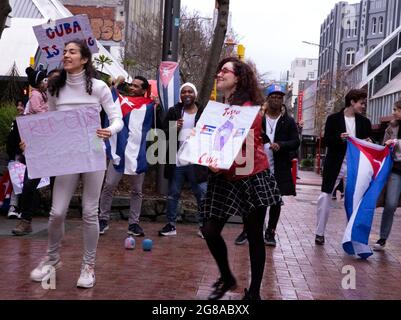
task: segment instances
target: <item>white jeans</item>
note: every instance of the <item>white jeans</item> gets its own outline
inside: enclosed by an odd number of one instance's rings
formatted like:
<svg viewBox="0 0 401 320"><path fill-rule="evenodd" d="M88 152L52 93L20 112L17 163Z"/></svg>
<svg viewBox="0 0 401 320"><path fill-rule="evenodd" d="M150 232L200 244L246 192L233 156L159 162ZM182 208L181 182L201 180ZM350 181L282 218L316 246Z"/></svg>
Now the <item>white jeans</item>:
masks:
<svg viewBox="0 0 401 320"><path fill-rule="evenodd" d="M316 235L320 236L324 236L326 227L328 220L330 211L332 204L332 194L333 192L329 194L322 192L318 198L317 209L317 222ZM338 176L335 184L333 190L334 191L339 184L343 177L346 182L347 170L346 160L344 160L340 172ZM344 185L344 191L345 189L345 183Z"/></svg>
<svg viewBox="0 0 401 320"><path fill-rule="evenodd" d="M69 207L70 201L77 186L80 177L82 177L83 185L82 203L83 223L83 229L84 251L83 263L94 266L95 262L97 245L99 236L98 209L100 195L105 172L101 171L87 173L59 176L55 178L52 206L49 219L48 230L48 248L47 252L51 260L59 260L59 249L64 233L64 224L67 211Z"/></svg>

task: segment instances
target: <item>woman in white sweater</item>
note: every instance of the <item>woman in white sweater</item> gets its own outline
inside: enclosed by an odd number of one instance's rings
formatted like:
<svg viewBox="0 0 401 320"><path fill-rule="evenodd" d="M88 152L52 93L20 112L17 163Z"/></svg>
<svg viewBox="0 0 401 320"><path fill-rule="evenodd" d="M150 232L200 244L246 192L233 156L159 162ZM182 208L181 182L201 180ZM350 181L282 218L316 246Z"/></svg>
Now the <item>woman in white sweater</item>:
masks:
<svg viewBox="0 0 401 320"><path fill-rule="evenodd" d="M31 280L40 282L49 277L49 270L55 270L61 266L60 260L59 249L64 233L64 222L71 198L81 175L83 182L83 193L82 197L83 219L84 256L80 276L77 283L77 287L90 288L95 285L95 278L94 267L99 234L98 213L98 204L105 171L66 175L56 177L53 192L53 198L48 227L48 245L47 254L31 273ZM121 109L115 107L110 90L104 82L94 78L95 71L92 65L91 53L86 43L77 39L66 44L63 55L64 68L59 77L49 84L49 111L71 110L91 105L99 105L99 113L102 107L106 112L111 124L108 128L97 130L97 136L104 139L109 138L121 130L123 125Z"/></svg>

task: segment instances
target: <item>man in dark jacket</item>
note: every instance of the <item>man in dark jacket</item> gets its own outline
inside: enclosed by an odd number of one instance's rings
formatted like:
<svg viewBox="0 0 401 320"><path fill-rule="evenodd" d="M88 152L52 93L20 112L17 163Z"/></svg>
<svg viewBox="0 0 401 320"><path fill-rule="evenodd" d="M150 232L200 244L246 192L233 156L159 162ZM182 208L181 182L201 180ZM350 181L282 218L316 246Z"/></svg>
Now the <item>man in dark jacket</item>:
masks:
<svg viewBox="0 0 401 320"><path fill-rule="evenodd" d="M355 137L361 139L370 140L371 130L371 121L362 115L366 102L367 95L365 91L361 90L352 90L345 96L345 108L339 112L329 116L326 122L325 128L324 139L327 149L323 174L322 192L318 200L317 209L317 225L315 243L318 245L323 245L325 241L324 235L332 201L332 194L336 187L340 182L342 178L346 176L347 165L345 156L347 147L347 137Z"/></svg>
<svg viewBox="0 0 401 320"><path fill-rule="evenodd" d="M263 119L263 139L265 152L268 157L270 169L273 172L282 196L296 196L296 191L291 172L292 162L291 162L293 153L296 152L300 145L298 130L297 126L293 118L289 116L283 103L284 91L281 86L273 84L267 88L265 94L267 98L265 116ZM269 246L276 246L275 234L281 211L281 205L270 206L268 225L265 232L265 244ZM241 238L246 237L246 235L242 234L237 238L236 244L242 244Z"/></svg>
<svg viewBox="0 0 401 320"><path fill-rule="evenodd" d="M189 182L198 204L198 217L199 227L203 225L199 214L200 210L201 201L206 191L207 172L208 168L186 163L181 163L177 156L177 151L181 145L190 135L201 115L202 111L196 104L197 91L195 86L190 83L186 83L180 87L180 98L181 102L169 109L164 121L163 127L168 141L169 148L175 148L172 150L167 150L167 163L164 174L169 183L168 189L167 212L168 223L159 232L159 236L169 236L176 235L176 227L177 209L182 187L185 181ZM198 235L203 238L200 228Z"/></svg>

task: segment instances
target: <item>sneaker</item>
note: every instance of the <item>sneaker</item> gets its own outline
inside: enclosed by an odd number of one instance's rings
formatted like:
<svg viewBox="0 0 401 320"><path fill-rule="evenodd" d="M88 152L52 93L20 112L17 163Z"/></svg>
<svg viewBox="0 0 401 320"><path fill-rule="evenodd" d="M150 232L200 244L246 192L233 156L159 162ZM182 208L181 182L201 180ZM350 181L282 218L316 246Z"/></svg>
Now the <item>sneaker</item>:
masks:
<svg viewBox="0 0 401 320"><path fill-rule="evenodd" d="M203 234L201 230L202 229L199 229L197 234L200 238L205 239Z"/></svg>
<svg viewBox="0 0 401 320"><path fill-rule="evenodd" d="M246 243L247 241L247 235L245 231L242 231L240 235L236 238L235 243L237 245L242 245Z"/></svg>
<svg viewBox="0 0 401 320"><path fill-rule="evenodd" d="M109 229L108 222L107 220L99 220L99 234L102 235Z"/></svg>
<svg viewBox="0 0 401 320"><path fill-rule="evenodd" d="M275 232L267 229L265 232L265 236L264 239L265 245L269 246L276 247Z"/></svg>
<svg viewBox="0 0 401 320"><path fill-rule="evenodd" d="M323 236L316 235L315 240L315 244L320 245L324 245L325 241L325 237Z"/></svg>
<svg viewBox="0 0 401 320"><path fill-rule="evenodd" d="M32 232L31 221L26 220L24 219L20 219L22 220L18 221L17 225L12 231L13 234L17 236L23 236L28 234Z"/></svg>
<svg viewBox="0 0 401 320"><path fill-rule="evenodd" d="M60 268L62 264L60 260L50 260L49 256L45 256L41 261L37 267L31 271L30 275L30 279L33 281L37 282L41 282L50 278L56 270ZM49 268L52 267L54 268Z"/></svg>
<svg viewBox="0 0 401 320"><path fill-rule="evenodd" d="M159 236L175 236L177 234L175 226L173 226L173 225L169 223L163 227L159 232Z"/></svg>
<svg viewBox="0 0 401 320"><path fill-rule="evenodd" d="M9 219L19 219L21 215L18 211L18 210L15 206L11 205L8 212L7 217Z"/></svg>
<svg viewBox="0 0 401 320"><path fill-rule="evenodd" d="M373 249L375 251L384 251L385 246L386 244L386 240L384 239L380 239L374 244Z"/></svg>
<svg viewBox="0 0 401 320"><path fill-rule="evenodd" d="M130 235L140 237L144 237L145 235L142 228L139 225L139 224L134 223L136 224L130 224L127 233Z"/></svg>
<svg viewBox="0 0 401 320"><path fill-rule="evenodd" d="M82 288L92 288L95 284L96 280L95 277L94 268L89 265L85 264L81 271L80 277L79 278L77 282L77 287Z"/></svg>

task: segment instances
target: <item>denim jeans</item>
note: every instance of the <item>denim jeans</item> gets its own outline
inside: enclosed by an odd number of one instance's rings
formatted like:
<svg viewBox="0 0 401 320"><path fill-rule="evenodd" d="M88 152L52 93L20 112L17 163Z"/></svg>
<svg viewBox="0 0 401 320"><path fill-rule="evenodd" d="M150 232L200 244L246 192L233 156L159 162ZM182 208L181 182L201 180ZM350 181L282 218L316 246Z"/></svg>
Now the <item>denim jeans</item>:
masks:
<svg viewBox="0 0 401 320"><path fill-rule="evenodd" d="M169 181L169 185L167 205L167 219L170 224L175 225L176 223L178 202L180 197L181 191L183 184L187 181L190 183L193 193L197 201L198 209L197 217L199 225L202 225L202 220L200 214L201 202L206 192L207 187L207 183L197 183L195 177L193 164L188 166L176 167L173 177Z"/></svg>
<svg viewBox="0 0 401 320"><path fill-rule="evenodd" d="M390 234L393 223L394 214L397 208L401 192L401 175L392 173L388 181L386 195L385 204L382 216L381 226L380 233L380 239L388 239Z"/></svg>

